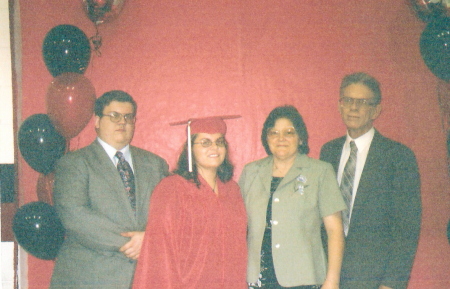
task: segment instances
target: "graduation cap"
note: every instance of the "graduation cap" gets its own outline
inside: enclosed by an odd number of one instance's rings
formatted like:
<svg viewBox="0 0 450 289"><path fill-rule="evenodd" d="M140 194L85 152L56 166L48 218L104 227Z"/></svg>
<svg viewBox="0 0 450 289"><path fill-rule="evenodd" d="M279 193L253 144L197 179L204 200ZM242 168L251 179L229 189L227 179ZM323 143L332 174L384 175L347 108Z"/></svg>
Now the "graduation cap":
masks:
<svg viewBox="0 0 450 289"><path fill-rule="evenodd" d="M207 133L209 134L220 133L224 135L226 134L227 128L226 123L223 121L226 119L232 119L242 117L239 115L229 115L225 116L216 116L200 118L194 118L183 121L178 122L170 123L171 126L180 125L187 125L187 138L188 154L189 168L189 172L192 172L192 163L191 140L191 135L201 133Z"/></svg>

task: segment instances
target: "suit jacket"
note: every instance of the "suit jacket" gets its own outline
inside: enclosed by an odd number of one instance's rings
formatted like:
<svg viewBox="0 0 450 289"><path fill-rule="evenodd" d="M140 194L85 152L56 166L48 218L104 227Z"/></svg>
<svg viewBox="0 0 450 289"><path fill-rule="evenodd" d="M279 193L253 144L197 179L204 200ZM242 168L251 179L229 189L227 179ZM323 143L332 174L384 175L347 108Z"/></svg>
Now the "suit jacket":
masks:
<svg viewBox="0 0 450 289"><path fill-rule="evenodd" d="M272 235L273 261L278 282L285 287L304 285L322 284L326 274L326 257L321 240L320 228L322 223L322 218L346 208L338 186L333 168L327 163L298 154L293 165L273 194L272 213ZM260 271L261 255L261 249L266 222L267 207L270 195L273 161L273 155L246 165L241 175L239 182L248 214L248 264L247 281L253 283L257 281Z"/></svg>
<svg viewBox="0 0 450 289"><path fill-rule="evenodd" d="M415 157L412 151L404 145L384 137L376 131L370 146L355 198L349 231L347 236L341 275L341 289L374 289L382 285L397 289L406 288L417 247L421 218L420 178ZM346 136L327 142L321 149L320 158L332 164L337 173L342 150Z"/></svg>
<svg viewBox="0 0 450 289"><path fill-rule="evenodd" d="M136 217L133 211L123 184L117 169L99 142L95 140L91 145L63 156L58 162L55 173L54 194L54 204L60 218L66 230L66 238L57 256L50 288L130 288L135 267L135 261L127 258L124 254L118 251L129 239L120 235L121 232L136 231L144 231L147 220L150 195L160 180L168 174L168 166L165 160L150 152L131 146L130 151L132 155L136 190Z"/></svg>

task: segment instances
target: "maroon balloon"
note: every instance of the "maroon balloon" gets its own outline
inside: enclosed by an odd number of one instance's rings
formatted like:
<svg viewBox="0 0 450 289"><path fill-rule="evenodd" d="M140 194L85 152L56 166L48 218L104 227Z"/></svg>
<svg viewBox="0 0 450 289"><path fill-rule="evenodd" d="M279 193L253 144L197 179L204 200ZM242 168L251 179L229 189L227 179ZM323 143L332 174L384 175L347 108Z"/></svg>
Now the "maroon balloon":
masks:
<svg viewBox="0 0 450 289"><path fill-rule="evenodd" d="M54 173L50 173L46 175L44 174L40 174L38 178L37 185L37 192L38 200L45 203L52 205L53 205L53 191L54 177Z"/></svg>
<svg viewBox="0 0 450 289"><path fill-rule="evenodd" d="M91 82L84 75L70 72L64 73L56 77L51 83L47 92L46 101L47 113L54 125L57 131L67 139L73 138L82 131L92 117L94 105L96 99L95 90Z"/></svg>
<svg viewBox="0 0 450 289"><path fill-rule="evenodd" d="M123 7L125 0L83 0L84 10L86 14L92 22L97 25L111 21L117 17L121 11Z"/></svg>

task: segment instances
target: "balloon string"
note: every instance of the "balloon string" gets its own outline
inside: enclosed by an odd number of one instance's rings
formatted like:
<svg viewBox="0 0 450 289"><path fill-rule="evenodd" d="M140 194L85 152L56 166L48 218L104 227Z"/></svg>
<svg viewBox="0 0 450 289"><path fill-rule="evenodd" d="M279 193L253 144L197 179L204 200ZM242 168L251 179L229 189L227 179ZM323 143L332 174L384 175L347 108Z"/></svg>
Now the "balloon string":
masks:
<svg viewBox="0 0 450 289"><path fill-rule="evenodd" d="M66 154L66 153L70 152L70 148L71 140L68 138L66 138L66 148L64 153Z"/></svg>
<svg viewBox="0 0 450 289"><path fill-rule="evenodd" d="M95 25L96 30L96 34L90 38L91 43L92 42L94 49L94 51L98 57L101 57L101 53L100 48L102 45L102 38L100 34L99 33L98 29L98 25Z"/></svg>

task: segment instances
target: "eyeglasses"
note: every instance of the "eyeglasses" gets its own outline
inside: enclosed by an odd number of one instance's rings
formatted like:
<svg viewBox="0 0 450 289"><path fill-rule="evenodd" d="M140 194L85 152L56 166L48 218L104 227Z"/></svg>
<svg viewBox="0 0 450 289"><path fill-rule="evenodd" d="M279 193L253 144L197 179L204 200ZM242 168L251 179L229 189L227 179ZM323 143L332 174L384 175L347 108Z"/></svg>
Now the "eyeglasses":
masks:
<svg viewBox="0 0 450 289"><path fill-rule="evenodd" d="M224 147L226 146L226 142L225 138L220 138L218 139L214 142L209 139L205 139L207 138L200 140L201 141L193 144L198 144L202 145L202 147L206 148L211 147L213 143L215 143L217 147Z"/></svg>
<svg viewBox="0 0 450 289"><path fill-rule="evenodd" d="M108 114L104 114L101 116L108 116L113 123L117 123L121 121L123 119L121 118L125 119L125 122L129 124L134 124L136 120L135 114L134 113L124 114L122 114L114 111Z"/></svg>
<svg viewBox="0 0 450 289"><path fill-rule="evenodd" d="M374 102L369 101L372 99L363 99L365 98L357 99L349 97L341 97L339 100L340 105L344 107L349 107L353 106L354 103L358 109L359 108L363 107L366 108L370 106L376 106L377 104L378 103Z"/></svg>
<svg viewBox="0 0 450 289"><path fill-rule="evenodd" d="M290 128L280 131L272 129L269 129L267 132L267 136L272 139L279 138L282 136L285 138L294 138L297 134L297 133L294 127Z"/></svg>

